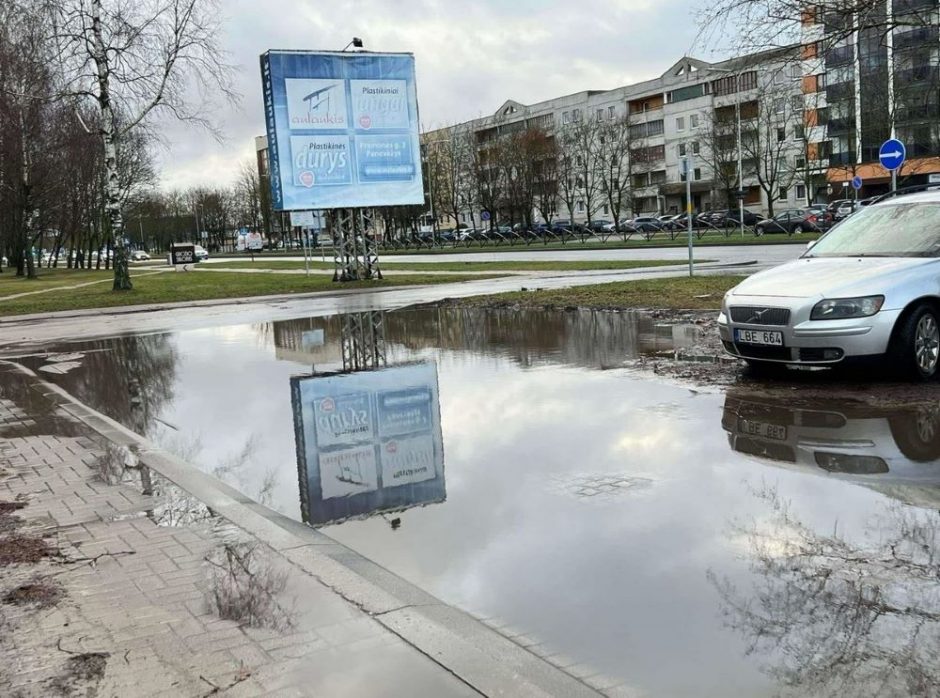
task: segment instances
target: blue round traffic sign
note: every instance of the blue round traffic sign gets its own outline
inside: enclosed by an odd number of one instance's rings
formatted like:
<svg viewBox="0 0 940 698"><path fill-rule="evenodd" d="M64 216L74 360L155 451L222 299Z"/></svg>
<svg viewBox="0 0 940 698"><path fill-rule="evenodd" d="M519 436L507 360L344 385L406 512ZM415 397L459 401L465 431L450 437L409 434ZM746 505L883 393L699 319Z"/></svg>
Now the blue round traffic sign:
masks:
<svg viewBox="0 0 940 698"><path fill-rule="evenodd" d="M882 144L879 153L879 159L882 166L889 171L893 171L900 168L906 158L906 149L903 143L897 139L889 139Z"/></svg>
<svg viewBox="0 0 940 698"><path fill-rule="evenodd" d="M863 185L863 179L859 176L855 176L851 181L852 187L857 191L861 189Z"/></svg>
<svg viewBox="0 0 940 698"><path fill-rule="evenodd" d="M485 210L481 212L481 220L486 221L490 220L490 216L491 217L489 212Z"/></svg>

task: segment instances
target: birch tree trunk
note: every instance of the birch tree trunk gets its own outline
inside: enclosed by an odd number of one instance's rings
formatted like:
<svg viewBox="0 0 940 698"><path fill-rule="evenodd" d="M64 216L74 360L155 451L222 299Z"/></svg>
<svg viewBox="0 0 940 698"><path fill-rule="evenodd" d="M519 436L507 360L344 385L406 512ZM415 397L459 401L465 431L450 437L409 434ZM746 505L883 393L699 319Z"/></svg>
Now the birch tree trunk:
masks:
<svg viewBox="0 0 940 698"><path fill-rule="evenodd" d="M131 290L133 286L129 274L127 250L124 241L124 223L121 208L121 194L117 164L116 121L110 93L110 64L102 33L101 18L101 0L91 0L92 18L92 57L97 71L98 91L97 100L101 115L100 124L100 134L103 141L105 177L105 206L110 229L109 233L114 242L114 273L113 290Z"/></svg>

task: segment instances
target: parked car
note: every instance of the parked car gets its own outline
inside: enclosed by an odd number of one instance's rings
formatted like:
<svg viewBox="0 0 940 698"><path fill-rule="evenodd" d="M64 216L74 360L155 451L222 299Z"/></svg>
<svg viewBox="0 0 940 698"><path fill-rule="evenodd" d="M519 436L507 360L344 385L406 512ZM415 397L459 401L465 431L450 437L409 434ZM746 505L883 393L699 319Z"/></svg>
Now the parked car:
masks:
<svg viewBox="0 0 940 698"><path fill-rule="evenodd" d="M825 204L814 204L807 207L805 210L816 214L817 218L823 222L828 228L834 223L833 215L828 210L828 206Z"/></svg>
<svg viewBox="0 0 940 698"><path fill-rule="evenodd" d="M653 233L662 230L663 226L657 216L641 216L633 219L629 224L636 232L645 233Z"/></svg>
<svg viewBox="0 0 940 698"><path fill-rule="evenodd" d="M197 261L204 261L209 259L209 254L203 246L196 244L194 247L195 257Z"/></svg>
<svg viewBox="0 0 940 698"><path fill-rule="evenodd" d="M805 232L819 232L824 230L828 227L820 215L806 209L788 209L777 214L773 217L762 221L756 226L759 234L777 233L798 234Z"/></svg>
<svg viewBox="0 0 940 698"><path fill-rule="evenodd" d="M863 359L883 369L899 370L916 379L936 378L940 361L940 194L917 186L915 192L902 192L869 205L836 226L809 247L800 259L750 276L726 294L718 320L719 333L725 350L759 368L784 365L830 366Z"/></svg>
<svg viewBox="0 0 940 698"><path fill-rule="evenodd" d="M853 201L850 199L837 199L828 203L827 210L831 215L833 221L837 221L851 213ZM839 210L842 209L847 213L840 215Z"/></svg>
<svg viewBox="0 0 940 698"><path fill-rule="evenodd" d="M763 215L751 211L745 208L743 211L743 221L745 226L755 226L765 219ZM731 209L727 211L725 218L725 227L740 227L741 219L741 211L738 209Z"/></svg>
<svg viewBox="0 0 940 698"><path fill-rule="evenodd" d="M150 255L146 252L142 250L136 250L130 253L130 260L136 262L148 261L151 259Z"/></svg>
<svg viewBox="0 0 940 698"><path fill-rule="evenodd" d="M607 232L607 226L613 226L613 222L607 219L597 219L589 222L587 226L593 233L598 233Z"/></svg>

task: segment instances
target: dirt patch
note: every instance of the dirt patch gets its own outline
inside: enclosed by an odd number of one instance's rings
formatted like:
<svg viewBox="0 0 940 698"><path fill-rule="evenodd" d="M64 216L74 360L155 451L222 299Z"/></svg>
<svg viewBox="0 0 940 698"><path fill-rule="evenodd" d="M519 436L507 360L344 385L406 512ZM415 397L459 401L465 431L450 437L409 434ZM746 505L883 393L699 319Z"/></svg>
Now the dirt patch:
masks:
<svg viewBox="0 0 940 698"><path fill-rule="evenodd" d="M49 686L52 691L60 695L72 696L83 693L87 696L94 696L97 692L97 687L104 676L110 654L105 652L80 653L70 657L63 672L49 682Z"/></svg>
<svg viewBox="0 0 940 698"><path fill-rule="evenodd" d="M25 605L34 604L42 608L53 606L64 596L63 588L53 580L45 579L36 579L31 582L21 585L10 591L3 597L2 602L8 605Z"/></svg>
<svg viewBox="0 0 940 698"><path fill-rule="evenodd" d="M0 538L0 567L18 564L35 564L47 557L54 555L57 551L48 544L43 538L13 534Z"/></svg>

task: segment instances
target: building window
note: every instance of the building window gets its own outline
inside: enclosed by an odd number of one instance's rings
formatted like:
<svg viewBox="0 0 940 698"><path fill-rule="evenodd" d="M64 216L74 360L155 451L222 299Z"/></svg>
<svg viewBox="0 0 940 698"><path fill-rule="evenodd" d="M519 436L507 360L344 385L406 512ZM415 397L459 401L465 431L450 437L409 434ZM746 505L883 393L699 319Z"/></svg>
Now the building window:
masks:
<svg viewBox="0 0 940 698"><path fill-rule="evenodd" d="M806 200L806 186L801 184L796 186L796 195L798 200Z"/></svg>
<svg viewBox="0 0 940 698"><path fill-rule="evenodd" d="M562 115L562 122L565 126L566 125L570 123L570 114L568 111L564 111Z"/></svg>
<svg viewBox="0 0 940 698"><path fill-rule="evenodd" d="M786 106L786 98L781 97L774 100L773 104L774 112L781 113L785 112Z"/></svg>
<svg viewBox="0 0 940 698"><path fill-rule="evenodd" d="M686 155L686 145L684 144L679 144L678 147L678 156L681 157L685 157Z"/></svg>
<svg viewBox="0 0 940 698"><path fill-rule="evenodd" d="M806 165L806 161L803 157L796 158L795 164L796 168L796 169L800 170L804 169Z"/></svg>
<svg viewBox="0 0 940 698"><path fill-rule="evenodd" d="M466 223L466 215L465 213L461 213L460 216L460 220L462 223Z"/></svg>
<svg viewBox="0 0 940 698"><path fill-rule="evenodd" d="M776 129L777 133L777 141L782 142L786 140L786 127L779 127Z"/></svg>
<svg viewBox="0 0 940 698"><path fill-rule="evenodd" d="M604 112L603 109L597 109L596 112L596 117L597 121L602 121L604 116Z"/></svg>
<svg viewBox="0 0 940 698"><path fill-rule="evenodd" d="M576 123L581 121L581 110L579 109L573 109L572 112L572 121Z"/></svg>
<svg viewBox="0 0 940 698"><path fill-rule="evenodd" d="M609 215L609 206L608 204L604 204L602 210L604 215Z"/></svg>
<svg viewBox="0 0 940 698"><path fill-rule="evenodd" d="M681 132L685 130L685 117L676 117L676 131Z"/></svg>
<svg viewBox="0 0 940 698"><path fill-rule="evenodd" d="M699 168L695 168L693 172L693 177L695 181L697 181L701 179L701 169Z"/></svg>
<svg viewBox="0 0 940 698"><path fill-rule="evenodd" d="M698 128L699 124L699 116L696 114L694 114L689 116L690 122L690 129Z"/></svg>
<svg viewBox="0 0 940 698"><path fill-rule="evenodd" d="M778 194L778 200L785 201L788 197L788 187L780 187Z"/></svg>
<svg viewBox="0 0 940 698"><path fill-rule="evenodd" d="M805 140L805 130L803 126L799 124L794 126L794 140Z"/></svg>
<svg viewBox="0 0 940 698"><path fill-rule="evenodd" d="M697 141L692 143L692 151L693 155L698 155L700 154L700 150L699 141L698 143Z"/></svg>
<svg viewBox="0 0 940 698"><path fill-rule="evenodd" d="M664 132L664 120L658 120L656 121L649 122L645 125L647 126L647 131L646 135L651 136L662 135Z"/></svg>
<svg viewBox="0 0 940 698"><path fill-rule="evenodd" d="M584 213L585 209L585 205L583 200L579 200L577 203L577 207L576 209L578 213Z"/></svg>
<svg viewBox="0 0 940 698"><path fill-rule="evenodd" d="M616 114L616 106L612 105L608 107L608 118L610 119L614 119Z"/></svg>

